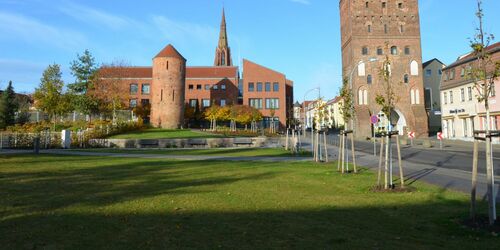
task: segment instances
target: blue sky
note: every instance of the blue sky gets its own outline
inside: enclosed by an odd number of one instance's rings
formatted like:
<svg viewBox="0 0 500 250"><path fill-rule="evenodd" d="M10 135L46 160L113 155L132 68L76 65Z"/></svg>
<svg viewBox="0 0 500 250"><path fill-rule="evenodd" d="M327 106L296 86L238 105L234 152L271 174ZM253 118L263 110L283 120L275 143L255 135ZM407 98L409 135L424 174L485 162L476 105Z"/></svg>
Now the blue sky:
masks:
<svg viewBox="0 0 500 250"><path fill-rule="evenodd" d="M62 64L65 82L74 81L69 72L69 62L86 49L90 50L100 64L116 61L123 61L131 65L151 66L151 58L167 44L172 43L188 60L188 66L212 65L217 42L222 6L225 5L228 30L228 36L235 64L245 58L284 73L295 82L295 98L301 102L304 92L320 85L324 97L331 98L337 94L341 79L341 62L338 0L224 0L151 0L133 1L103 0L0 0L0 88L5 88L8 81L13 80L16 91L33 92L38 83L44 69L51 63ZM468 50L468 37L472 36L477 22L475 18L475 0L419 0L420 9L423 55L423 61L438 58L448 64ZM500 16L494 11L500 9L500 0L484 0L486 30L500 37Z"/></svg>

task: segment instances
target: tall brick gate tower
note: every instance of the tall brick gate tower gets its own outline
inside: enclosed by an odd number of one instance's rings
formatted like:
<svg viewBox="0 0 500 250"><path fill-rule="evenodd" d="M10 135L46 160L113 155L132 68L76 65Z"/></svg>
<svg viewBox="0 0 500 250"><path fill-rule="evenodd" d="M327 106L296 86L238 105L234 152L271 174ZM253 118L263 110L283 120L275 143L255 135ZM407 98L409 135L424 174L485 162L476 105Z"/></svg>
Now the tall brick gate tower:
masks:
<svg viewBox="0 0 500 250"><path fill-rule="evenodd" d="M168 45L153 59L152 76L152 85L151 122L154 126L169 129L176 129L182 126L184 119L185 86L186 72L186 60L172 45Z"/></svg>
<svg viewBox="0 0 500 250"><path fill-rule="evenodd" d="M403 134L409 131L414 131L417 136L428 136L428 122L424 104L421 45L418 0L340 0L342 62L344 78L351 79L354 99L355 115L354 127L357 137L369 137L372 133L372 129L369 116L378 114L382 107L375 102L375 96L384 94L383 81L380 77L380 72L387 55L390 61L391 82L396 96L395 112L400 116L397 125L394 129Z"/></svg>

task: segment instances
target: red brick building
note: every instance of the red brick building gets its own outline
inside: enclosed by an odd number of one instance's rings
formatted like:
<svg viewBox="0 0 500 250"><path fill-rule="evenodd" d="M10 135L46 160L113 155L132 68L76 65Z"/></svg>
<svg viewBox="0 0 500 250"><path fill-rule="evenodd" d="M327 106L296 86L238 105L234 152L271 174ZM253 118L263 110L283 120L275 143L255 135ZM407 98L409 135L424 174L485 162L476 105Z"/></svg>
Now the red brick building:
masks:
<svg viewBox="0 0 500 250"><path fill-rule="evenodd" d="M391 83L396 97L395 112L400 116L396 128L402 134L408 131L415 131L418 137L428 135L427 117L424 105L424 98L420 30L418 0L339 0L341 23L341 36L343 75L346 79L352 80L352 86L355 108L355 116L354 127L358 137L370 136L372 130L369 116L378 114L382 107L375 102L376 95L384 95L384 81L378 76L387 55L390 61Z"/></svg>
<svg viewBox="0 0 500 250"><path fill-rule="evenodd" d="M179 105L161 106L151 101L153 96L161 101L166 87L174 85L170 78L172 76L178 80L177 76L184 74L184 84L183 103L192 107L198 107L202 110L214 104L220 106L241 104L254 106L260 110L266 121L270 119L271 109L275 109L275 116L282 126L286 126L288 118L293 116L292 108L293 102L293 82L283 74L244 59L243 64L243 79L240 78L239 67L233 66L227 34L225 14L223 9L218 45L215 52L214 66L185 66L185 73L181 70L173 75L167 72L167 59L159 60L158 56L153 59L153 67L118 67L106 70L102 78L118 79L124 91L129 94L123 98L129 109L141 104L151 104L151 123L155 126L160 125L154 120L162 116L168 116L174 113L179 114L178 112L170 112L169 109L177 109ZM163 72L160 78L154 80L152 72ZM178 55L174 55L174 58L183 57L174 49ZM165 49L174 47L169 45ZM182 65L175 63L176 67ZM164 85L159 87L156 85Z"/></svg>

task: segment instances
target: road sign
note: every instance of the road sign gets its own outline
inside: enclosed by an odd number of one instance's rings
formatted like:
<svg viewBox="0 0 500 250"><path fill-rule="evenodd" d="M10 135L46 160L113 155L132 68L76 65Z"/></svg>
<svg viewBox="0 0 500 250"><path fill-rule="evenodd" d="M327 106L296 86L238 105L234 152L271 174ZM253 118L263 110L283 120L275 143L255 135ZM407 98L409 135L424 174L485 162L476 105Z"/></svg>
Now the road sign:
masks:
<svg viewBox="0 0 500 250"><path fill-rule="evenodd" d="M378 123L379 119L378 119L377 115L372 115L370 118L371 123L374 124Z"/></svg>
<svg viewBox="0 0 500 250"><path fill-rule="evenodd" d="M438 132L437 135L437 139L439 140L443 140L443 133L442 132Z"/></svg>
<svg viewBox="0 0 500 250"><path fill-rule="evenodd" d="M408 132L408 138L412 139L415 138L415 132Z"/></svg>

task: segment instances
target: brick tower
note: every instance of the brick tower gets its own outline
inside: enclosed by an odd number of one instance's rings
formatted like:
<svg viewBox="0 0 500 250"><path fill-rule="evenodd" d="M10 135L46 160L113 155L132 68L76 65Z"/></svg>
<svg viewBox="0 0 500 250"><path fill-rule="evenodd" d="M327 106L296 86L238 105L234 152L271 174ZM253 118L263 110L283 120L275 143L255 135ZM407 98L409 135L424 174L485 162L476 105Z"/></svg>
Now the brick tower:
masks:
<svg viewBox="0 0 500 250"><path fill-rule="evenodd" d="M152 76L153 77L152 84L151 122L153 126L168 129L175 129L179 128L183 125L184 117L185 88L186 60L173 46L169 44L153 59Z"/></svg>
<svg viewBox="0 0 500 250"><path fill-rule="evenodd" d="M379 75L383 63L387 55L391 63L391 82L396 98L395 111L399 116L398 125L392 130L397 130L404 134L409 131L415 131L417 136L427 136L428 130L424 99L420 30L418 0L340 0L342 65L344 78L352 80L352 89L354 98L355 114L354 126L357 137L367 137L372 135L372 129L370 123L370 116L378 114L381 110L381 106L375 103L376 96L384 94L383 81Z"/></svg>
<svg viewBox="0 0 500 250"><path fill-rule="evenodd" d="M220 32L218 46L216 49L215 55L214 66L232 66L232 62L230 49L228 43L226 27L225 13L223 8L222 15L222 19L220 27Z"/></svg>

